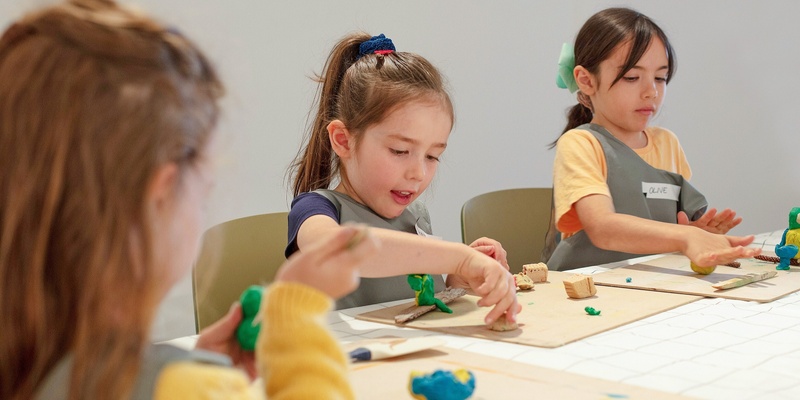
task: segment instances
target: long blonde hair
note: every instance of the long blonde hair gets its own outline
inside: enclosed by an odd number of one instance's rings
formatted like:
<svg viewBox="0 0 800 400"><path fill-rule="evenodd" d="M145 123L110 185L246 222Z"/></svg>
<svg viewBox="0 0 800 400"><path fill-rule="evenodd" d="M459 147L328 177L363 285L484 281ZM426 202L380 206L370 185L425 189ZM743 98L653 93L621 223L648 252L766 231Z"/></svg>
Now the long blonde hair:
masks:
<svg viewBox="0 0 800 400"><path fill-rule="evenodd" d="M69 398L126 398L134 384L157 304L156 283L163 275L152 262L151 241L153 228L148 226L144 204L145 188L159 166L172 161L182 168L191 168L205 148L217 120L223 88L207 58L185 37L145 16L107 0L74 0L27 15L11 26L0 39L0 328L0 399L31 398L53 367L68 354L73 359Z"/></svg>

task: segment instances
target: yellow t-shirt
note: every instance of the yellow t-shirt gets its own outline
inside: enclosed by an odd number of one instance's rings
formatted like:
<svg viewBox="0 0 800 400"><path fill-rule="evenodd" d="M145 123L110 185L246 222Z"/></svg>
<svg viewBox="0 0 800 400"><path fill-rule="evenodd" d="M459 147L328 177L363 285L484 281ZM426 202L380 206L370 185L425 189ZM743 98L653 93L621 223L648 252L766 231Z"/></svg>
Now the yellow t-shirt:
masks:
<svg viewBox="0 0 800 400"><path fill-rule="evenodd" d="M168 365L159 376L153 399L271 399L354 399L354 394L347 378L347 359L337 341L329 332L325 324L324 315L331 308L332 302L325 294L310 287L294 283L274 283L265 291L261 307L263 317L261 331L255 348L259 372L263 380L263 386L250 384L247 377L243 372L233 368L188 362L178 362Z"/></svg>
<svg viewBox="0 0 800 400"><path fill-rule="evenodd" d="M607 167L604 151L598 140L587 130L573 129L564 133L557 142L553 173L555 214L556 226L564 239L583 229L574 206L577 201L586 196L596 194L611 197L607 183ZM647 127L644 132L647 138L647 145L639 149L633 149L645 162L656 168L680 174L689 181L692 173L684 152L675 134L668 130L657 127Z"/></svg>

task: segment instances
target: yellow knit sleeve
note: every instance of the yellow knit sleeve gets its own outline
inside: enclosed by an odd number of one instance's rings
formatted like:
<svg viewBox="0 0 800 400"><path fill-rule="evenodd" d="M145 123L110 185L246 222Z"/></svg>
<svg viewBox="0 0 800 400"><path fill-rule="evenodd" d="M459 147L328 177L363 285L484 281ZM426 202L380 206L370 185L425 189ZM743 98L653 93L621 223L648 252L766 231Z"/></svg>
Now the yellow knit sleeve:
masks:
<svg viewBox="0 0 800 400"><path fill-rule="evenodd" d="M249 379L242 371L229 367L203 364L190 361L173 363L164 368L158 378L153 398L159 400L185 399L190 400L241 400L264 399L264 394L257 391L258 387L250 384Z"/></svg>
<svg viewBox="0 0 800 400"><path fill-rule="evenodd" d="M324 315L331 307L331 300L323 293L310 287L295 283L277 282L268 287L264 294L261 307L263 320L256 348L257 360L267 396L271 400L294 399L353 399L354 395L347 377L347 359L338 343L325 326Z"/></svg>

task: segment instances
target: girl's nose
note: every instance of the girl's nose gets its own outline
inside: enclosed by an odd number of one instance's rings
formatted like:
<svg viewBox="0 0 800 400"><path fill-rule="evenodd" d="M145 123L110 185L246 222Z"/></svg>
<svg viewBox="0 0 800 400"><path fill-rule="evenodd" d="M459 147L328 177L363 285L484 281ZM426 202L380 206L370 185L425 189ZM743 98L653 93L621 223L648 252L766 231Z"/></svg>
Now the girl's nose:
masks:
<svg viewBox="0 0 800 400"><path fill-rule="evenodd" d="M643 94L644 98L648 99L657 98L659 93L658 92L657 84L654 80L645 84L644 92Z"/></svg>
<svg viewBox="0 0 800 400"><path fill-rule="evenodd" d="M424 160L416 160L411 162L406 171L406 178L410 180L414 180L421 181L425 178L427 172L425 162Z"/></svg>

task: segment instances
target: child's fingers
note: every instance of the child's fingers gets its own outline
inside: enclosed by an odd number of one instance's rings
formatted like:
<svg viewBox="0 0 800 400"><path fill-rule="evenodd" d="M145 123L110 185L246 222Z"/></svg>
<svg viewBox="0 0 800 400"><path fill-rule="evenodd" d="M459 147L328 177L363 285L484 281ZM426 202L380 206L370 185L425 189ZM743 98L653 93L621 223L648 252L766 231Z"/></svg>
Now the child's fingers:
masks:
<svg viewBox="0 0 800 400"><path fill-rule="evenodd" d="M710 223L717 213L717 211L715 208L711 208L705 213L696 221L695 220L693 224L696 226L706 226Z"/></svg>
<svg viewBox="0 0 800 400"><path fill-rule="evenodd" d="M736 236L726 236L727 239L730 245L735 247L736 246L746 246L750 244L754 241L754 235L750 235L742 237Z"/></svg>
<svg viewBox="0 0 800 400"><path fill-rule="evenodd" d="M493 274L487 277L483 284L481 284L476 290L476 292L483 297L478 301L478 305L482 307L489 306L496 304L508 295L509 287L513 286L513 277L505 270L503 275ZM508 285L510 281L512 285Z"/></svg>
<svg viewBox="0 0 800 400"><path fill-rule="evenodd" d="M516 321L516 315L520 309L515 293L508 291L507 295L502 297L495 305L485 318L485 324L490 325L505 314L505 316L509 321L514 322Z"/></svg>
<svg viewBox="0 0 800 400"><path fill-rule="evenodd" d="M506 270L510 270L510 268L508 264L507 255L507 251L501 247L500 248L495 250L495 260L497 260Z"/></svg>
<svg viewBox="0 0 800 400"><path fill-rule="evenodd" d="M479 245L472 247L472 248L482 253L491 257L493 257L494 251L495 250L493 246L489 245Z"/></svg>
<svg viewBox="0 0 800 400"><path fill-rule="evenodd" d="M242 319L242 313L241 304L237 301L232 304L228 312L220 319L205 329L204 332L208 332L211 336L222 337L227 337L234 331L235 331Z"/></svg>
<svg viewBox="0 0 800 400"><path fill-rule="evenodd" d="M735 246L729 248L707 253L700 256L695 262L699 265L719 265L731 262L741 258L747 258L752 257L761 253L761 249L758 249L741 246Z"/></svg>
<svg viewBox="0 0 800 400"><path fill-rule="evenodd" d="M369 230L365 229L362 237L357 240L359 241L352 246L348 251L341 253L344 256L348 256L355 262L359 262L363 260L367 257L375 253L380 247L380 240L373 234ZM357 237L360 234L356 234Z"/></svg>
<svg viewBox="0 0 800 400"><path fill-rule="evenodd" d="M335 252L325 259L321 259L317 264L328 266L339 269L346 268L358 270L358 264L368 257L374 254L381 245L377 237L368 232L361 238L357 244L347 250L341 249Z"/></svg>
<svg viewBox="0 0 800 400"><path fill-rule="evenodd" d="M228 312L220 319L202 330L199 335L195 348L200 349L219 352L220 348L225 346L234 336L237 328L242 319L241 303L235 302L230 308Z"/></svg>

